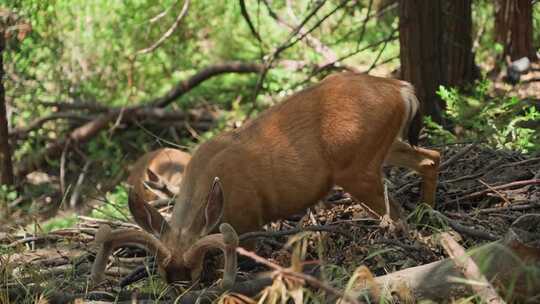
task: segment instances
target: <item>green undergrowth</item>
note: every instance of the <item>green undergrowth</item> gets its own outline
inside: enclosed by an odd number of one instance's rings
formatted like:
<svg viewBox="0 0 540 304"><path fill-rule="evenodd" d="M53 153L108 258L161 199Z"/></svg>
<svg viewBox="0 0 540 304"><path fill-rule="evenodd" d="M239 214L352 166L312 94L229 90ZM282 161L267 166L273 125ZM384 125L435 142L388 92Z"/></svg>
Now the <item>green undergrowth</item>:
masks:
<svg viewBox="0 0 540 304"><path fill-rule="evenodd" d="M436 144L469 141L483 142L495 148L513 150L528 153L540 151L540 124L540 110L529 100L507 95L497 96L491 96L493 83L486 79L477 81L471 88L471 93L462 93L457 88L439 87L438 94L446 104L445 117L452 122L453 130L445 129L428 118L424 121L431 141Z"/></svg>

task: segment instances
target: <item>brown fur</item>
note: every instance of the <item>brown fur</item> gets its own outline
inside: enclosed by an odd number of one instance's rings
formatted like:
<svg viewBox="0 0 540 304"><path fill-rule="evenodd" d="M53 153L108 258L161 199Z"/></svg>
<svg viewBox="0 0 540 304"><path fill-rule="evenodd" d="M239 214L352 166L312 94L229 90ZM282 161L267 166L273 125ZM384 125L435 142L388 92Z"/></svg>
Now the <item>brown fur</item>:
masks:
<svg viewBox="0 0 540 304"><path fill-rule="evenodd" d="M130 211L139 225L147 231L159 234L161 228L152 229L153 224L148 222L148 216L155 217L150 220L156 222L160 220L154 218L159 217L154 210L148 208L148 202L156 200L160 198L152 191L143 185L150 180L148 173L149 170L157 175L164 181L170 185L177 186L180 184L185 169L192 156L188 153L177 149L167 148L161 148L156 150L146 153L135 162L126 183L131 186L128 199Z"/></svg>
<svg viewBox="0 0 540 304"><path fill-rule="evenodd" d="M155 194L144 186L143 182L149 180L147 172L149 169L171 184L175 185L179 185L186 166L191 158L190 154L177 149L167 148L162 148L146 153L137 160L133 166L127 180L127 182L140 199L146 202L152 201L158 198Z"/></svg>
<svg viewBox="0 0 540 304"><path fill-rule="evenodd" d="M219 177L223 186L225 211L223 221L231 224L240 233L257 229L267 222L303 211L325 195L334 183L339 185L380 215L385 214L381 168L386 159L389 164L402 165L421 172L429 180L424 183L424 201L433 205L439 154L435 151L412 147L396 139L401 130L403 120L410 121L399 90L408 84L401 81L348 73L331 75L311 88L302 91L262 113L259 117L239 128L222 134L201 145L187 168L174 211L172 227L182 227L200 219L213 177ZM397 219L400 213L397 206L392 203L390 212L393 219Z"/></svg>
<svg viewBox="0 0 540 304"><path fill-rule="evenodd" d="M439 160L439 152L411 146L402 141L403 137L409 137L412 122L419 107L412 86L406 82L360 74L343 73L329 76L318 84L297 93L265 111L258 117L239 128L219 135L200 145L187 166L177 195L170 223L166 222L153 207L143 202L133 214L139 224L148 232L160 232L159 243L168 249L163 251L156 243L152 246L170 255L168 259L158 261L160 272L169 282L197 278L201 271L189 266L184 253L192 248L221 222L229 223L239 233L260 229L265 223L303 211L323 197L335 183L341 186L377 214L382 215L389 212L392 219L401 218L401 208L391 200L387 211L382 180L382 167L384 163L407 167L417 171L423 176L422 201L434 206ZM149 243L151 239L143 233L139 233ZM202 258L195 263L201 265Z"/></svg>

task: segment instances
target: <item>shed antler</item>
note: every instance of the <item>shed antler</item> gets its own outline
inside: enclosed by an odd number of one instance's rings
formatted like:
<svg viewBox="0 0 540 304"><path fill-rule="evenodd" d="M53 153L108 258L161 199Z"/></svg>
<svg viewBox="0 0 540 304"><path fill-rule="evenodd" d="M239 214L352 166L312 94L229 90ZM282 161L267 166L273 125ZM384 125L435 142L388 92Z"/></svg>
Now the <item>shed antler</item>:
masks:
<svg viewBox="0 0 540 304"><path fill-rule="evenodd" d="M141 245L150 252L156 254L158 264L165 266L170 260L171 255L170 250L165 247L160 241L150 234L144 231L129 229L121 229L113 231L108 225L102 225L98 230L95 237L95 243L101 246L97 254L92 268L91 277L92 282L96 284L103 280L105 267L109 257L115 249L126 245L135 244Z"/></svg>
<svg viewBox="0 0 540 304"><path fill-rule="evenodd" d="M221 233L208 235L198 240L183 256L187 266L191 268L191 277L193 281L199 278L201 273L204 257L207 251L216 248L222 249L224 256L224 271L222 283L222 287L225 289L229 289L234 285L237 271L237 261L236 248L239 244L239 239L237 234L233 227L226 223L222 223L219 228Z"/></svg>

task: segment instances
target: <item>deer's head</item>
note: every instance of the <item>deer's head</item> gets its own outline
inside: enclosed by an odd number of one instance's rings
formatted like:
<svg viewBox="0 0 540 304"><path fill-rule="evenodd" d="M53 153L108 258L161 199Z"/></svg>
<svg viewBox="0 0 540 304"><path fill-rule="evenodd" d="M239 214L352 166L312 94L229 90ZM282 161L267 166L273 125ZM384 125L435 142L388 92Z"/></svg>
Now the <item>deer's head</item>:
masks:
<svg viewBox="0 0 540 304"><path fill-rule="evenodd" d="M132 212L137 222L145 230L126 229L112 230L108 225L101 226L96 234L95 241L100 247L92 269L91 279L95 284L103 279L105 268L108 258L115 249L126 245L135 244L142 246L147 249L149 253L155 255L159 273L167 283L190 280L194 281L200 278L205 254L212 249L219 249L224 252L225 263L222 287L230 287L234 283L236 272L236 255L235 250L238 245L238 237L234 229L228 224L224 223L219 226L219 233L209 234L220 224L223 213L223 194L220 180L216 177L209 188L206 201L201 210L204 215L197 219L189 219L182 225L170 225L156 209L146 202L137 199L135 195L130 192L130 209L137 209L139 212ZM170 221L175 224L179 221Z"/></svg>

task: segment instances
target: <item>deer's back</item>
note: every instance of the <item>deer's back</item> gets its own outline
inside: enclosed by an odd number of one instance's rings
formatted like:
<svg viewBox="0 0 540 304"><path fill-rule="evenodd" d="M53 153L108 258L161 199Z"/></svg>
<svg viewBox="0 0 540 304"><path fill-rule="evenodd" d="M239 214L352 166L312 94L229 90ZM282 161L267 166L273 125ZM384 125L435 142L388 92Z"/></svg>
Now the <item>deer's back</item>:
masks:
<svg viewBox="0 0 540 304"><path fill-rule="evenodd" d="M201 145L195 154L186 172L186 177L193 174L195 178L189 178L194 191L189 197L195 201L204 199L209 188L196 185L210 185L215 175L220 178L224 189L225 205L224 221L230 223L240 232L252 230L267 222L303 211L325 195L334 183L352 170L368 170L370 166L381 164L402 123L404 107L400 95L400 81L346 73L331 76L314 86L299 92L260 114L257 118L234 130L221 134Z"/></svg>

